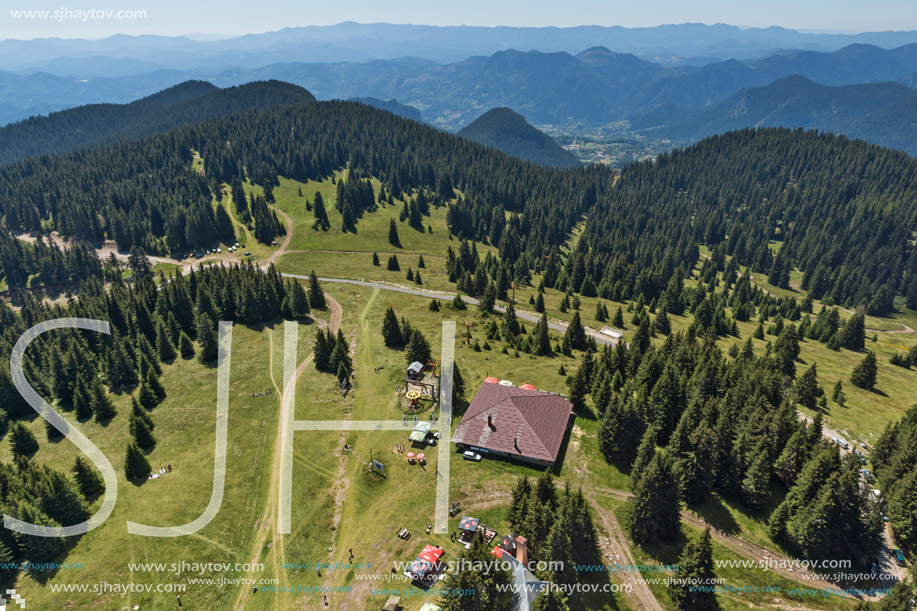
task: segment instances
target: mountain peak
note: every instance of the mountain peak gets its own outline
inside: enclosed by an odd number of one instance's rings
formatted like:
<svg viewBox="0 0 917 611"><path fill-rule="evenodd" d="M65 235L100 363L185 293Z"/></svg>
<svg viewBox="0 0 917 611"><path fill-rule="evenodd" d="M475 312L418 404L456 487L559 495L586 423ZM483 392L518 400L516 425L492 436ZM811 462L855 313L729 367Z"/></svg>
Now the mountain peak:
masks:
<svg viewBox="0 0 917 611"><path fill-rule="evenodd" d="M548 136L531 125L522 115L507 107L498 107L489 110L458 132L459 136L502 151L528 161L554 167L572 167L579 165L579 161L569 152L565 150Z"/></svg>

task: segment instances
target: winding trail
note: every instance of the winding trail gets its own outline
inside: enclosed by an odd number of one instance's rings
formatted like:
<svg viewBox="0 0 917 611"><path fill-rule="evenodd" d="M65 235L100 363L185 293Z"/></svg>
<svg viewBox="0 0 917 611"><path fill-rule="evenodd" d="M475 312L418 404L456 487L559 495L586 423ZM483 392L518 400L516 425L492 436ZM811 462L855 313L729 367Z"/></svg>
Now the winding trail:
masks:
<svg viewBox="0 0 917 611"><path fill-rule="evenodd" d="M279 498L281 447L282 432L280 428L282 421L278 416L278 429L271 462L271 477L267 499L261 518L257 522L259 526L249 556L249 566L258 563L273 523L272 516L277 515ZM287 585L287 572L281 569L285 559L285 535L278 535L273 538L270 556L274 574L280 581L281 586ZM341 324L343 312L340 303L329 295L325 295L327 307L330 312L329 327L332 333L336 333ZM269 347L269 369L271 379L280 404L283 400L283 391L274 379L273 364L273 331L266 328ZM296 369L292 383L297 383L298 379L314 359L314 352L310 352ZM244 609L244 595L248 592L247 588L240 588L233 609ZM278 604L284 597L274 597L274 608L279 610ZM249 570L244 577L251 579L254 575L254 571Z"/></svg>

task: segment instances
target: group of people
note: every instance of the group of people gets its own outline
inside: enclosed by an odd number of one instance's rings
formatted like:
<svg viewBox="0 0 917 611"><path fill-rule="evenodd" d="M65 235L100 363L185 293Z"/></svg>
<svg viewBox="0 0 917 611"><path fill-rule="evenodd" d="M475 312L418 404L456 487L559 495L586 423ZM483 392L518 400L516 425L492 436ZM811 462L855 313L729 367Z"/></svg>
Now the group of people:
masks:
<svg viewBox="0 0 917 611"><path fill-rule="evenodd" d="M272 390L273 389L269 388L264 392L252 393L252 397L259 397L272 394Z"/></svg>
<svg viewBox="0 0 917 611"><path fill-rule="evenodd" d="M157 473L151 473L148 475L148 479L157 479L163 475L172 471L172 466L169 462L166 467L161 467Z"/></svg>
<svg viewBox="0 0 917 611"><path fill-rule="evenodd" d="M378 374L379 373L384 369L384 365L380 365L382 366L374 367L374 373Z"/></svg>

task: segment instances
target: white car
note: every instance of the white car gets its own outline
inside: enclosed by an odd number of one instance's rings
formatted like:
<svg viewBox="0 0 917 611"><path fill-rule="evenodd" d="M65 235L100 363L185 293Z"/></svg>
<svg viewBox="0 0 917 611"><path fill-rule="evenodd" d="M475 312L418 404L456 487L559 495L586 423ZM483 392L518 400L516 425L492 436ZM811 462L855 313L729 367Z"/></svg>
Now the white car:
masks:
<svg viewBox="0 0 917 611"><path fill-rule="evenodd" d="M217 248L216 251L218 254L222 253L222 252L221 248Z"/></svg>
<svg viewBox="0 0 917 611"><path fill-rule="evenodd" d="M483 459L481 455L471 451L465 451L463 454L463 458L470 461L479 462Z"/></svg>

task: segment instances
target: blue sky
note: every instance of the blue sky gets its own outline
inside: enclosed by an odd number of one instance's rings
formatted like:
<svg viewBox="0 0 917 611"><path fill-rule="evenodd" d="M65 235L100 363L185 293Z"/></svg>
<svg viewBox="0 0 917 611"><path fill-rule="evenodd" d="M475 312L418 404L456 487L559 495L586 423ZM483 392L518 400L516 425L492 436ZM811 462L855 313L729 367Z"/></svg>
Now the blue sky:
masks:
<svg viewBox="0 0 917 611"><path fill-rule="evenodd" d="M345 0L341 1L245 0L0 0L0 39L57 36L65 37L98 38L117 33L178 35L196 32L226 34L258 33L293 26L334 24L343 21L407 23L441 25L502 25L525 26L619 25L631 27L687 22L718 23L757 27L776 25L797 29L850 32L917 29L917 0L705 0L690 2L683 0L459 0ZM13 19L10 10L58 10L63 8L72 10L130 10L147 11L145 19L71 19L60 21L50 18Z"/></svg>

